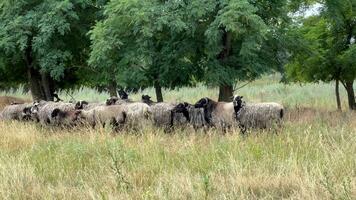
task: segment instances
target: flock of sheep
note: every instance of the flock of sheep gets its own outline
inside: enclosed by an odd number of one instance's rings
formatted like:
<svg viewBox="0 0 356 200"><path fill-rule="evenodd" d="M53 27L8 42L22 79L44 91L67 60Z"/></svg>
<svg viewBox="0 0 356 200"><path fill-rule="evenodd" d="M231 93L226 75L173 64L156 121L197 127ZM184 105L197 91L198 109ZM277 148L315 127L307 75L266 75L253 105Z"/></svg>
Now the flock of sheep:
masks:
<svg viewBox="0 0 356 200"><path fill-rule="evenodd" d="M84 125L89 125L93 127L110 125L116 131L121 131L124 129L134 129L139 130L150 124L156 127L163 128L166 132L178 127L190 126L196 129L203 128L204 130L208 128L214 127L224 132L234 127L239 127L242 133L251 128L266 129L272 128L281 124L284 110L283 106L277 103L245 103L242 96L234 96L233 102L217 102L209 98L202 98L193 105L188 103L167 103L163 102L159 103L153 102L148 95L142 95L142 100L139 102L135 102L129 99L127 93L123 92L119 92L120 98L114 97L107 99L105 103L90 103L86 101L80 101L71 103L42 101L31 103L18 104L14 103L5 107L0 114L0 120L9 120L32 121L38 122L44 126L55 126L68 127Z"/></svg>

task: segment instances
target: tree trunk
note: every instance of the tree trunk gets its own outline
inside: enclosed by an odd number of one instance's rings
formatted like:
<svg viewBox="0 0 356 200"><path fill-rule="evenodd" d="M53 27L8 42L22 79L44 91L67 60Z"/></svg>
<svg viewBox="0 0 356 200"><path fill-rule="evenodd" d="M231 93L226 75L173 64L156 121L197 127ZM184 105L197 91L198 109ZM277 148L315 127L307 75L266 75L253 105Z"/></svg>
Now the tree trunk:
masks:
<svg viewBox="0 0 356 200"><path fill-rule="evenodd" d="M117 85L115 81L111 81L111 82L108 86L108 91L111 97L117 97Z"/></svg>
<svg viewBox="0 0 356 200"><path fill-rule="evenodd" d="M29 85L30 88L33 101L45 100L45 97L41 87L41 78L39 72L34 67L32 53L32 38L29 38L27 47L25 51L24 58L23 58L25 62L27 70L27 74Z"/></svg>
<svg viewBox="0 0 356 200"><path fill-rule="evenodd" d="M228 102L232 101L233 95L233 86L229 85L224 85L219 87L219 97L218 101L223 101Z"/></svg>
<svg viewBox="0 0 356 200"><path fill-rule="evenodd" d="M353 80L351 81L346 81L344 85L347 92L349 108L351 110L356 110L355 93L353 87Z"/></svg>
<svg viewBox="0 0 356 200"><path fill-rule="evenodd" d="M27 72L29 84L30 89L33 101L45 100L46 99L43 93L40 82L40 76L37 70L30 66L27 66Z"/></svg>
<svg viewBox="0 0 356 200"><path fill-rule="evenodd" d="M340 80L336 79L335 87L335 91L337 106L337 108L340 112L341 110L341 104L339 90L339 81Z"/></svg>
<svg viewBox="0 0 356 200"><path fill-rule="evenodd" d="M47 101L54 101L53 93L54 93L51 82L51 78L48 73L44 72L42 72L41 75L41 81L44 94L46 102Z"/></svg>
<svg viewBox="0 0 356 200"><path fill-rule="evenodd" d="M161 88L160 84L156 81L154 85L154 87L155 89L157 102L163 102L162 88Z"/></svg>
<svg viewBox="0 0 356 200"><path fill-rule="evenodd" d="M218 60L222 63L231 55L232 47L231 49L232 37L231 33L224 30L223 36L222 39L223 48L219 55L218 56ZM224 101L228 102L232 101L233 95L233 86L230 82L230 84L226 83L222 83L219 87L219 97L218 101Z"/></svg>

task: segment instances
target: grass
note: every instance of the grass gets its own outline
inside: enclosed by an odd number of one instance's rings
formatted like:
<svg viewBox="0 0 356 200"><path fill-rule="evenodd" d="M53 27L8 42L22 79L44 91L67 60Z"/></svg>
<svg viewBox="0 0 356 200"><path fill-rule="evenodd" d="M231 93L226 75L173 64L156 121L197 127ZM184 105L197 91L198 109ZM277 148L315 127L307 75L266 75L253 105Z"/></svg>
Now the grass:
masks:
<svg viewBox="0 0 356 200"><path fill-rule="evenodd" d="M283 129L277 134L266 131L254 131L245 136L234 133L222 135L212 130L207 133L178 130L173 134L166 134L162 131L150 128L134 133L121 134L113 137L107 129L93 130L89 128L80 128L73 130L49 130L32 123L10 122L0 122L0 199L7 199L356 199L356 113L345 111L341 113L336 111L333 94L333 86L327 84L291 85L283 86L272 77L268 77L250 84L238 92L243 95L250 101L275 101L283 103L288 109ZM171 101L186 100L192 102L203 96L217 97L216 89L199 86L196 88L185 88L175 91L165 92L165 98ZM100 101L106 98L106 94L97 94L91 90L84 88L80 91L74 92L75 97ZM153 89L147 89L144 93L153 94ZM139 94L131 97L138 100Z"/></svg>

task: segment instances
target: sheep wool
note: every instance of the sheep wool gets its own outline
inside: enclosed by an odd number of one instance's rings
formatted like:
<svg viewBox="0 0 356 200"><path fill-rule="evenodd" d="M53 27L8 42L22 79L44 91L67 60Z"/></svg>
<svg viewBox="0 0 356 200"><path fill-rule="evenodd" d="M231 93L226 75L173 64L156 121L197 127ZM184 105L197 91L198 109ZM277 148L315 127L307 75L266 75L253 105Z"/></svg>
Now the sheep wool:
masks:
<svg viewBox="0 0 356 200"><path fill-rule="evenodd" d="M27 104L22 104L10 105L6 106L2 111L0 115L0 119L3 120L26 120L30 118L30 115L26 115L28 114L23 112L26 108L30 108L32 104L29 104L25 103Z"/></svg>
<svg viewBox="0 0 356 200"><path fill-rule="evenodd" d="M240 124L241 125L242 125L246 128L272 128L273 124L276 123L279 125L282 121L284 108L281 104L270 102L272 103L248 103L242 106L242 108L237 112L236 117Z"/></svg>

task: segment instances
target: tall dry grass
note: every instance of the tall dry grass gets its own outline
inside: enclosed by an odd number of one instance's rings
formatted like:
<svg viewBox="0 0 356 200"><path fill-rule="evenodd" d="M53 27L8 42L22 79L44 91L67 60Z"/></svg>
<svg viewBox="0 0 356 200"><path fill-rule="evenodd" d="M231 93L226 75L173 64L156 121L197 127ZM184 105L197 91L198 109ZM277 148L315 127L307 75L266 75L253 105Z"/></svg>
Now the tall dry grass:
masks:
<svg viewBox="0 0 356 200"><path fill-rule="evenodd" d="M237 131L224 135L214 130L193 133L190 129L176 130L172 135L150 127L136 132L127 132L113 136L108 129L77 128L72 130L47 129L33 123L9 122L0 122L0 199L7 199L356 199L356 112L336 112L328 95L329 86L311 85L304 87L304 92L292 89L280 90L284 87L299 88L295 85L285 86L272 82L270 87L261 80L240 92L252 101L271 100L285 102L287 109L284 126L278 133L266 131L255 130L242 137ZM187 97L190 102L201 96L215 95L216 90L197 88L195 96ZM179 98L194 93L192 88L188 88L183 91L173 91L167 94L167 99ZM301 96L305 94L314 94L313 100ZM259 99L259 87L266 95Z"/></svg>

